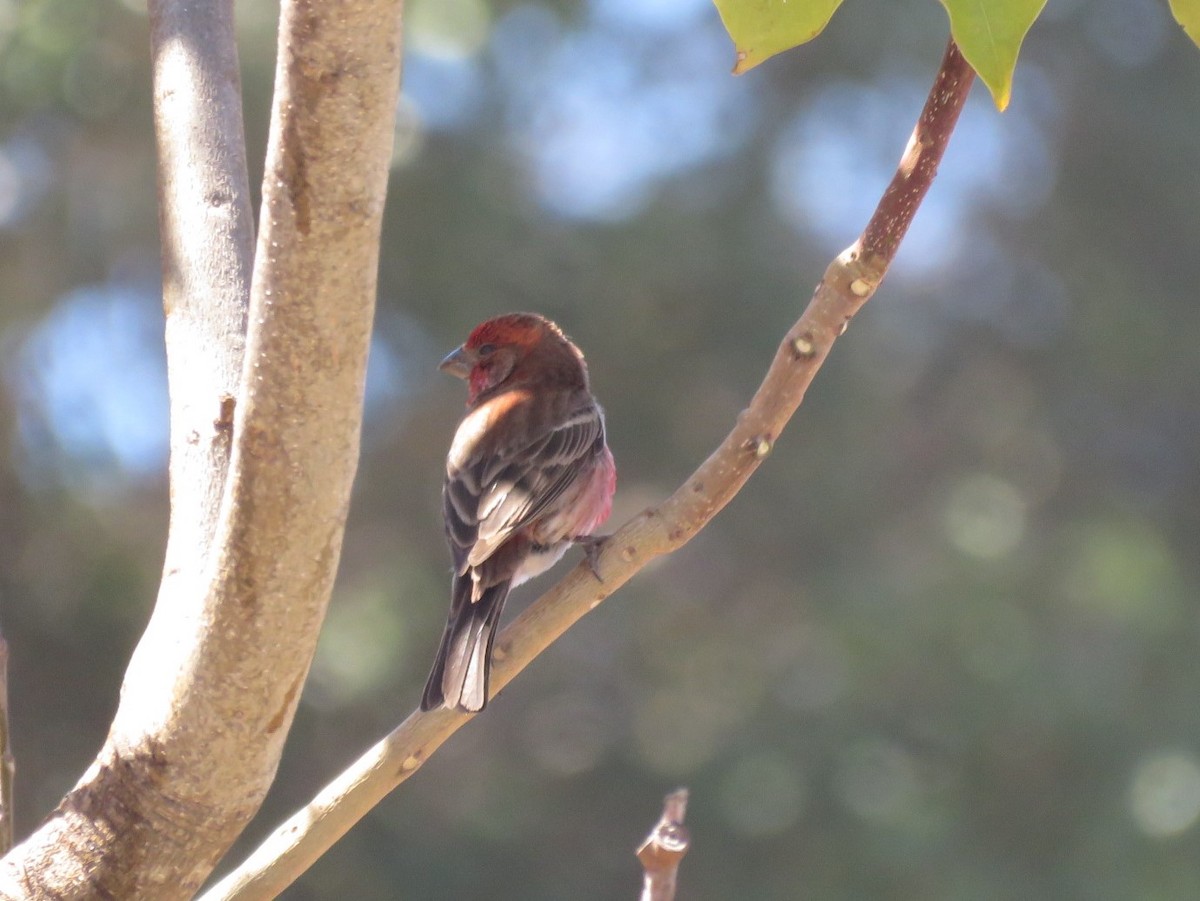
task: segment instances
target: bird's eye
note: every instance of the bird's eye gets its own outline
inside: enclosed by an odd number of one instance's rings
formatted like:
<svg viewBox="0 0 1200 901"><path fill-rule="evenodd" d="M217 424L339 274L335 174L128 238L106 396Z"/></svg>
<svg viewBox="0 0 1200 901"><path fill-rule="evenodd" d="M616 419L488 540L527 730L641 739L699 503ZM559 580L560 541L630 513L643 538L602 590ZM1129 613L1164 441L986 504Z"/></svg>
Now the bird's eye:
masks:
<svg viewBox="0 0 1200 901"><path fill-rule="evenodd" d="M480 346L477 352L479 356L483 357L490 356L496 349L495 345L489 343Z"/></svg>

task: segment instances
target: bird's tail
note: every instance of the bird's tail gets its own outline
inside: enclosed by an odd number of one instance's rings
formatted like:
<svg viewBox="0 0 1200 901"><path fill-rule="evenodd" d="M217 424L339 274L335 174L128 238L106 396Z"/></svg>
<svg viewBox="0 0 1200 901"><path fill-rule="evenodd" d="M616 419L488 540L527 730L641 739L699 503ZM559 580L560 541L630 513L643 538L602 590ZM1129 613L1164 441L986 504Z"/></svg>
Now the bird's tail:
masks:
<svg viewBox="0 0 1200 901"><path fill-rule="evenodd" d="M450 614L434 664L423 693L421 708L427 711L440 707L455 708L468 712L479 712L487 703L492 647L499 618L510 588L508 581L487 588L476 602L471 601L472 580L461 576L454 579Z"/></svg>

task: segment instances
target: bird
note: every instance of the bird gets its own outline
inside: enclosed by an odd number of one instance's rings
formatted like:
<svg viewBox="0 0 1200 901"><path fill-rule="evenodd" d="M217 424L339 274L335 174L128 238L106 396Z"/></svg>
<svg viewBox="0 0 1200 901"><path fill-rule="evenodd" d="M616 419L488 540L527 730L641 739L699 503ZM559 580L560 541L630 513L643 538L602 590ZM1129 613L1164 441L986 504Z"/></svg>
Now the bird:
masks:
<svg viewBox="0 0 1200 901"><path fill-rule="evenodd" d="M616 485L616 466L607 443L604 412L590 391L587 365L582 352L553 321L535 313L512 313L488 319L474 328L464 343L444 357L438 368L467 382L467 406L448 451L442 496L446 534L453 562L450 611L442 639L422 696L422 710L444 708L476 713L487 705L492 649L500 614L511 589L552 567L574 543L582 543L591 555L596 546L595 532L609 517Z"/></svg>

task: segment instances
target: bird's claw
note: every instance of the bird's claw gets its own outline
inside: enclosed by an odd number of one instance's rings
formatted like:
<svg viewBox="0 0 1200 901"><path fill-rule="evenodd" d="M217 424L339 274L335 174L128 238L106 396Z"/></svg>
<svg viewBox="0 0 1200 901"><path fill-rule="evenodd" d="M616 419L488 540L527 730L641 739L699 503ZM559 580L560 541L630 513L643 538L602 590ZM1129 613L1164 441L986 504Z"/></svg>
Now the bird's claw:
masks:
<svg viewBox="0 0 1200 901"><path fill-rule="evenodd" d="M602 584L604 580L600 572L598 564L600 551L609 538L609 535L591 535L587 536L581 536L572 540L584 550L586 560L593 575Z"/></svg>

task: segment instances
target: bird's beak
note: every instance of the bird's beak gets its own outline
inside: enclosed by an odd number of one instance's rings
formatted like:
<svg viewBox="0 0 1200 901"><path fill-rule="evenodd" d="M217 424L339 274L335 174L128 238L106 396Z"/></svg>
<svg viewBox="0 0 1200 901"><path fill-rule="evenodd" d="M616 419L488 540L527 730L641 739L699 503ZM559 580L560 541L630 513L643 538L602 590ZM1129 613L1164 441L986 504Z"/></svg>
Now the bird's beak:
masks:
<svg viewBox="0 0 1200 901"><path fill-rule="evenodd" d="M437 367L442 371L462 379L468 378L474 363L473 355L462 346L460 346L446 356Z"/></svg>

